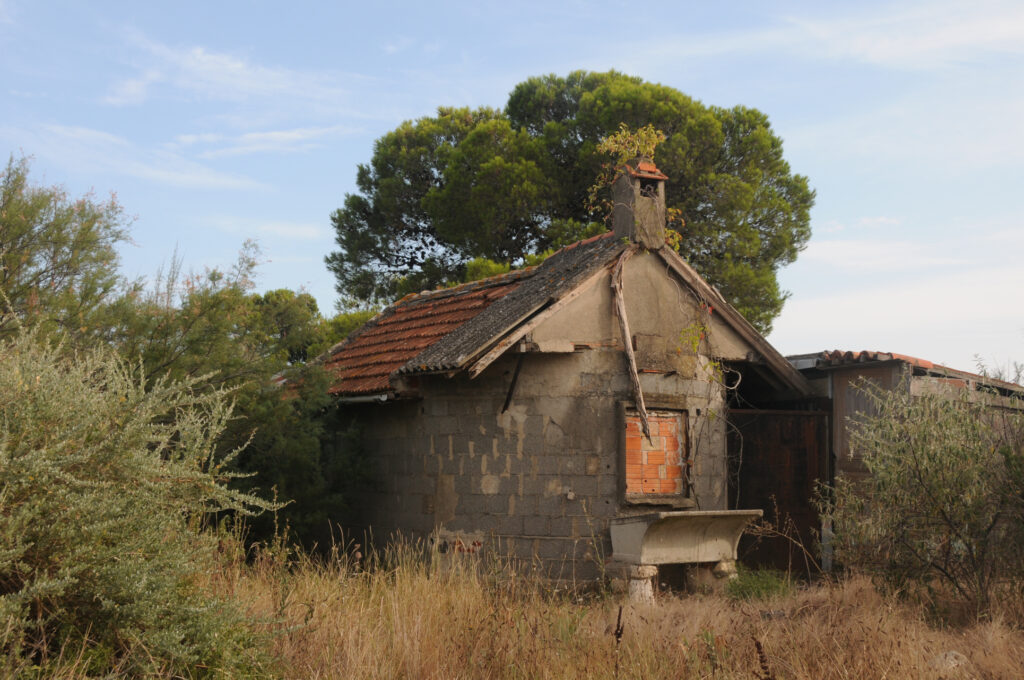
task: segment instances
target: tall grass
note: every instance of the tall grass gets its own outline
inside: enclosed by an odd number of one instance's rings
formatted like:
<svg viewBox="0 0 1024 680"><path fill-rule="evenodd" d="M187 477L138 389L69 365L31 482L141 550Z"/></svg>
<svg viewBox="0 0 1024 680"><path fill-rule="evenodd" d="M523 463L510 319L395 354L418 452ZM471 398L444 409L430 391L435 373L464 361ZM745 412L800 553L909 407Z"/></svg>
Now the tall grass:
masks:
<svg viewBox="0 0 1024 680"><path fill-rule="evenodd" d="M507 565L481 564L469 556L447 561L411 545L400 544L368 557L338 550L326 558L290 555L279 547L245 556L233 540L223 541L224 568L208 573L200 586L211 595L233 601L248 610L250 620L265 628L269 674L287 678L623 678L755 678L759 680L857 678L1023 678L1024 612L1019 601L1004 603L1002 612L990 620L957 627L940 627L926 616L927 609L883 595L863 576L773 593L768 589L748 599L725 595L660 595L653 604L632 604L614 593L574 593L509 571ZM79 679L91 675L87 650L68 647L42 671L25 666L7 666L5 676ZM168 668L152 677L190 677Z"/></svg>
<svg viewBox="0 0 1024 680"><path fill-rule="evenodd" d="M339 551L327 559L301 558L290 564L271 552L217 575L216 589L246 603L254 616L276 620L272 653L283 676L298 678L741 678L1024 677L1019 609L985 622L947 630L928 623L921 609L879 594L867 578L852 578L752 600L739 600L718 595L662 596L652 605L629 604L616 595L580 595L550 589L543 582L479 566L471 557L444 563L406 544L362 560ZM623 634L619 645L614 632L621 605Z"/></svg>

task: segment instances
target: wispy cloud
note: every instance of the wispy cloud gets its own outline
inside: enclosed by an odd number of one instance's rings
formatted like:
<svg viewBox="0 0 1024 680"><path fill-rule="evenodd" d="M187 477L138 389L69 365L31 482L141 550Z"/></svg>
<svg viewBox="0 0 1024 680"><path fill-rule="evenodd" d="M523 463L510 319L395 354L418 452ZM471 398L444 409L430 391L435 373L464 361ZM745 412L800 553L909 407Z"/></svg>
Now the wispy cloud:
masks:
<svg viewBox="0 0 1024 680"><path fill-rule="evenodd" d="M256 225L257 231L262 234L271 234L291 239L314 240L325 238L328 234L327 230L323 227L319 225L288 222L264 222Z"/></svg>
<svg viewBox="0 0 1024 680"><path fill-rule="evenodd" d="M1024 229L1018 228L998 227L987 227L986 232L980 237L980 243L993 258L1003 257L1006 253L1017 253L1024 252Z"/></svg>
<svg viewBox="0 0 1024 680"><path fill-rule="evenodd" d="M834 268L853 270L866 273L889 272L900 272L938 267L950 267L964 264L963 260L940 253L930 252L928 248L920 244L908 241L847 240L812 241L802 254L800 259Z"/></svg>
<svg viewBox="0 0 1024 680"><path fill-rule="evenodd" d="M103 99L105 103L117 106L135 105L143 103L147 98L149 86L161 81L163 77L160 71L151 69L136 77L119 81L113 85L110 91Z"/></svg>
<svg viewBox="0 0 1024 680"><path fill-rule="evenodd" d="M237 135L227 135L212 133L178 135L172 146L179 147L213 147L199 152L198 158L208 159L257 153L292 153L306 151L321 147L328 141L359 132L358 128L340 125L321 127L309 127L256 132Z"/></svg>
<svg viewBox="0 0 1024 680"><path fill-rule="evenodd" d="M1024 128L1019 123L1024 116L1024 91L1009 89L1009 79L992 78L987 81L984 73L954 83L924 84L901 99L889 101L819 123L794 127L787 136L787 149L806 152L825 150L827 158L866 159L876 164L897 162L927 172L966 172L980 168L1012 166L1024 162Z"/></svg>
<svg viewBox="0 0 1024 680"><path fill-rule="evenodd" d="M126 42L138 52L134 61L141 64L136 75L114 82L104 99L106 103L114 105L139 105L153 97L156 90L173 91L177 96L205 100L241 102L256 99L265 99L352 113L348 106L352 95L344 82L366 79L356 74L333 71L307 71L259 64L244 56L212 50L202 46L168 46L132 29L126 34Z"/></svg>
<svg viewBox="0 0 1024 680"><path fill-rule="evenodd" d="M856 222L856 226L861 229L892 228L901 225L901 220L897 218L884 216L872 216L870 217L861 217Z"/></svg>
<svg viewBox="0 0 1024 680"><path fill-rule="evenodd" d="M255 220L230 216L214 216L206 218L202 221L212 227L228 233L257 238L261 236L279 237L294 240L314 241L324 239L329 236L328 230L325 226L314 223L300 222Z"/></svg>
<svg viewBox="0 0 1024 680"><path fill-rule="evenodd" d="M814 46L822 56L853 59L882 66L919 69L938 69L963 60L969 60L980 54L1024 54L1024 7L1017 3L995 2L960 3L956 2L937 3L929 2L899 11L887 12L878 7L865 7L854 14L823 20L790 20L790 29L804 47Z"/></svg>
<svg viewBox="0 0 1024 680"><path fill-rule="evenodd" d="M850 9L820 17L787 17L774 26L713 34L675 36L654 42L648 50L662 57L694 58L776 51L815 59L850 60L889 68L939 70L954 64L993 54L1024 55L1024 7L1021 3L996 1L971 3L949 2L923 2L897 10L873 4L841 5ZM829 11L827 5L821 5L823 14Z"/></svg>
<svg viewBox="0 0 1024 680"><path fill-rule="evenodd" d="M788 301L769 339L774 345L787 354L834 349L893 351L922 357L962 369L972 369L974 355L979 354L997 363L1019 356L1021 331L1024 327L1024 312L1007 302L1006 296L992 295L991 290L1014 291L1024 289L1024 269L1014 266L989 266L900 281L863 280L862 284L840 294L814 296L806 294Z"/></svg>
<svg viewBox="0 0 1024 680"><path fill-rule="evenodd" d="M78 126L42 125L32 129L0 127L0 139L10 140L32 150L34 154L68 168L85 173L107 172L173 186L202 189L250 189L263 188L262 184L244 176L220 172L168 150L149 150L138 147L123 137L100 130Z"/></svg>
<svg viewBox="0 0 1024 680"><path fill-rule="evenodd" d="M389 55L394 55L405 51L414 45L414 42L411 38L403 36L399 36L385 43L382 48L385 53Z"/></svg>
<svg viewBox="0 0 1024 680"><path fill-rule="evenodd" d="M859 217L851 223L837 220L830 220L821 225L815 226L815 233L821 233L834 234L846 232L856 233L866 231L881 229L891 229L898 228L902 222L899 218L883 216Z"/></svg>

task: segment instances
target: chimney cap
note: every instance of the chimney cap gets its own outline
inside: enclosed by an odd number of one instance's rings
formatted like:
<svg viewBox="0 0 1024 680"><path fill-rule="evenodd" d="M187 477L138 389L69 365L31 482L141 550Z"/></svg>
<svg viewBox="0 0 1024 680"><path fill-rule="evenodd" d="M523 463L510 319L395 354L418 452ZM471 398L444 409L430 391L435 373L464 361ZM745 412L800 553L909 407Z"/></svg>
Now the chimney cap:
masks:
<svg viewBox="0 0 1024 680"><path fill-rule="evenodd" d="M627 171L631 176L643 179L647 179L667 181L669 178L657 168L651 159L644 157L639 157L624 166Z"/></svg>

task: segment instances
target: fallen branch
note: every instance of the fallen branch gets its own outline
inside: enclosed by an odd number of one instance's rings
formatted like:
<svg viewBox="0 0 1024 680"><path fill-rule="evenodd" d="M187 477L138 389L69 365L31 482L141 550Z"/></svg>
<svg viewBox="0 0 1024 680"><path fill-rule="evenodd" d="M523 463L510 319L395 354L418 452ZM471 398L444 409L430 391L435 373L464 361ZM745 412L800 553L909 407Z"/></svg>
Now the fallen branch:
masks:
<svg viewBox="0 0 1024 680"><path fill-rule="evenodd" d="M636 359L632 344L632 337L629 327L622 289L622 271L624 262L633 254L635 248L629 247L623 251L616 262L611 279L616 314L618 318L628 364L634 400L641 419L643 433L650 443L651 440L648 419L638 372Z"/></svg>

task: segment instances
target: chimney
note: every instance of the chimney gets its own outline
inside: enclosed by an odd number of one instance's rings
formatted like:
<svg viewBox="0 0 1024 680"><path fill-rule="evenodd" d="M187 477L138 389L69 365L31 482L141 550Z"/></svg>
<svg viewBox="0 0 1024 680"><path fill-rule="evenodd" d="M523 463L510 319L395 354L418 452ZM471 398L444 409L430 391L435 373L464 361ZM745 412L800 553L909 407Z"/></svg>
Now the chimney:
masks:
<svg viewBox="0 0 1024 680"><path fill-rule="evenodd" d="M612 186L613 209L612 220L615 239L628 238L631 242L638 243L649 249L660 249L665 243L666 206L664 181L669 178L658 170L650 158L640 156L625 164L620 170Z"/></svg>

